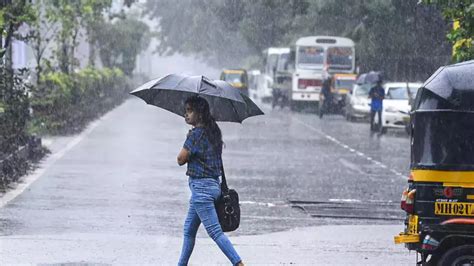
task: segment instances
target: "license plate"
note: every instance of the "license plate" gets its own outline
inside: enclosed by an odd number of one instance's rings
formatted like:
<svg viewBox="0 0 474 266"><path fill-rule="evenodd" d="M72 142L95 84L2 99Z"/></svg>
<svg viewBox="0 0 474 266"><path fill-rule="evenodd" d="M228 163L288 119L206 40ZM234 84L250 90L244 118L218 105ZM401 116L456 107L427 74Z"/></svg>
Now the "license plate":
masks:
<svg viewBox="0 0 474 266"><path fill-rule="evenodd" d="M350 91L348 89L339 89L339 94L346 94Z"/></svg>
<svg viewBox="0 0 474 266"><path fill-rule="evenodd" d="M408 225L408 234L418 234L418 215L411 215L409 216Z"/></svg>
<svg viewBox="0 0 474 266"><path fill-rule="evenodd" d="M435 214L438 215L459 216L474 216L474 203L451 202L450 202L435 202Z"/></svg>

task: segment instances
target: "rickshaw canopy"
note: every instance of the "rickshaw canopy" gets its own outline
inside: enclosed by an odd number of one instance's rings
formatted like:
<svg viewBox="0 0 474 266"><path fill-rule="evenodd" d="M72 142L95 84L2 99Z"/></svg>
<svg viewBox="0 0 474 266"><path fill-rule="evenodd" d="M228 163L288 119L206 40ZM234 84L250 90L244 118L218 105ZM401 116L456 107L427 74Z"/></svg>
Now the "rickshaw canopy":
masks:
<svg viewBox="0 0 474 266"><path fill-rule="evenodd" d="M467 62L446 66L439 69L423 84L422 88L418 91L413 112L411 113L412 135L411 169L417 169L474 171L474 129L474 60Z"/></svg>
<svg viewBox="0 0 474 266"><path fill-rule="evenodd" d="M437 95L443 98L448 100L453 97L456 91L474 91L474 60L465 62L441 67L423 84L423 87Z"/></svg>

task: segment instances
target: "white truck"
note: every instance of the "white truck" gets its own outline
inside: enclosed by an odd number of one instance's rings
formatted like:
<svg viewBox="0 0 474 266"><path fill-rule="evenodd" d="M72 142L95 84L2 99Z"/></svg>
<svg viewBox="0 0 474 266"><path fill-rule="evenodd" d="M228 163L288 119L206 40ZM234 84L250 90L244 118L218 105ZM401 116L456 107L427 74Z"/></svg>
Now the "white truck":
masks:
<svg viewBox="0 0 474 266"><path fill-rule="evenodd" d="M290 48L271 47L263 51L264 63L264 67L263 72L260 76L258 84L258 94L259 98L266 102L270 102L272 100L273 94L272 96L273 91L272 90L274 81L275 73L277 66L279 57L283 54L287 54L290 52Z"/></svg>

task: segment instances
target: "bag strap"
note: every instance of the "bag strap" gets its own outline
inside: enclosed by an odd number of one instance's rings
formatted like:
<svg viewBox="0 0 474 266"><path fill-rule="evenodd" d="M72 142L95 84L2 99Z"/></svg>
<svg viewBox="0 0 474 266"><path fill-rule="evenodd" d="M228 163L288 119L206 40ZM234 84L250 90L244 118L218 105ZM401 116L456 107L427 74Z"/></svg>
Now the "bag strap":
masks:
<svg viewBox="0 0 474 266"><path fill-rule="evenodd" d="M221 191L226 192L228 192L229 189L228 188L225 175L223 164L222 155L221 156L221 175L222 179L221 184Z"/></svg>

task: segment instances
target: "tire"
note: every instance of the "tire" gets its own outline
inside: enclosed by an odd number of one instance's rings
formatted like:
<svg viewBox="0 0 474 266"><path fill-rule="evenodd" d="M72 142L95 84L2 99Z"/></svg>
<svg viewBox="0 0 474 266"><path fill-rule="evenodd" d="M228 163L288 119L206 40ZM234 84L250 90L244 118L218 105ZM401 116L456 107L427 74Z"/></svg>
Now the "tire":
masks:
<svg viewBox="0 0 474 266"><path fill-rule="evenodd" d="M388 128L386 127L382 127L381 132L381 134L386 134L388 130Z"/></svg>
<svg viewBox="0 0 474 266"><path fill-rule="evenodd" d="M467 265L474 265L474 245L461 245L463 246L454 247L450 249L442 255L439 261L438 260L438 265L446 266Z"/></svg>
<svg viewBox="0 0 474 266"><path fill-rule="evenodd" d="M410 125L406 125L405 127L405 131L409 137L411 134L411 130Z"/></svg>

